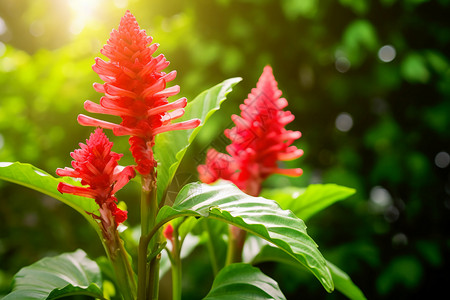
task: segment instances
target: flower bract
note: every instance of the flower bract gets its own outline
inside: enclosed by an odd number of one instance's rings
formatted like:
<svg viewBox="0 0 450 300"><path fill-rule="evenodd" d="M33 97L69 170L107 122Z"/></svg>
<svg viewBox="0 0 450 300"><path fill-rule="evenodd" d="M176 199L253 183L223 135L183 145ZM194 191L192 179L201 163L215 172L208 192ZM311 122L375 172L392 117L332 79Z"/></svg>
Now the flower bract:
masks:
<svg viewBox="0 0 450 300"><path fill-rule="evenodd" d="M81 125L100 127L113 130L114 135L129 135L130 149L137 165L135 169L144 175L150 174L156 166L152 150L156 135L166 131L196 128L200 123L200 119L196 119L175 123L171 122L182 116L187 102L185 97L169 103L167 97L178 94L180 89L178 85L166 87L167 83L173 80L176 76L176 70L166 73L162 71L170 64L163 55L152 56L160 45L151 43L153 38L147 35L145 31L141 30L134 16L128 10L123 17L117 30L113 30L107 43L101 50L102 54L107 57L109 62L97 57L93 69L105 83L94 83L94 89L104 95L98 104L88 100L83 105L88 112L119 116L123 120L118 124L97 119L84 115L79 115L78 120Z"/></svg>
<svg viewBox="0 0 450 300"><path fill-rule="evenodd" d="M60 182L57 188L59 192L77 195L94 199L99 206L100 216L101 224L106 227L114 225L114 229L127 218L127 212L118 208L116 204L117 200L114 194L119 190L135 176L135 170L130 166L123 168L118 165L118 161L122 155L111 151L113 143L109 141L101 128L97 128L86 142L86 144L80 143L80 148L71 153L73 160L71 164L73 168L56 169L56 173L60 176L68 176L77 179L81 179L81 186L72 185L64 182Z"/></svg>
<svg viewBox="0 0 450 300"><path fill-rule="evenodd" d="M300 176L302 172L301 168L283 169L278 167L278 161L284 161L296 159L302 155L304 151L291 144L301 136L301 132L284 129L286 125L295 119L291 112L282 110L288 105L287 99L281 97L282 92L278 88L270 66L266 66L257 84L240 107L240 116L233 114L232 119L235 125L233 128L225 130L225 135L231 140L231 144L226 147L228 154L220 153L213 149L208 150L205 164L198 167L200 178L204 183L211 183L219 179L230 180L242 190L252 195L258 195L261 188L262 181L272 174L282 174L290 176Z"/></svg>

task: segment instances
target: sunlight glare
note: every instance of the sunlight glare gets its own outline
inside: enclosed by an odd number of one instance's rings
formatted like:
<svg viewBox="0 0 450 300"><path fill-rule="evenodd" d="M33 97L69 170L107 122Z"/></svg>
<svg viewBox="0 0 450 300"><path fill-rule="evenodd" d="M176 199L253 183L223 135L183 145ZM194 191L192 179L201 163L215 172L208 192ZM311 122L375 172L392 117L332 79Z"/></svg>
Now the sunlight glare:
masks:
<svg viewBox="0 0 450 300"><path fill-rule="evenodd" d="M90 20L94 19L95 13L100 5L101 0L68 0L68 3L72 11L74 16L70 27L70 31L74 34L79 34L83 30L85 26Z"/></svg>
<svg viewBox="0 0 450 300"><path fill-rule="evenodd" d="M6 23L4 21L0 16L0 35L4 35L2 34L6 33L7 29Z"/></svg>

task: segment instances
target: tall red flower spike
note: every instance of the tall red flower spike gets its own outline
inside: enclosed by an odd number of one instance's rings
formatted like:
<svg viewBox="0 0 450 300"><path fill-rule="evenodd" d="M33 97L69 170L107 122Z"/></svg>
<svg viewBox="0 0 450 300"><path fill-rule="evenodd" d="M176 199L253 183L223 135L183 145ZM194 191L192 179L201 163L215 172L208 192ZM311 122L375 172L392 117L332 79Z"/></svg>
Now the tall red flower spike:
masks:
<svg viewBox="0 0 450 300"><path fill-rule="evenodd" d="M166 88L166 83L176 78L176 70L169 73L162 72L169 64L164 55L152 56L159 46L158 44L151 44L153 38L146 35L145 31L141 30L134 16L128 10L120 22L118 30L113 30L109 39L100 52L111 60L107 62L97 57L93 69L105 83L94 83L94 90L106 94L100 100L100 105L88 100L83 105L88 112L114 115L121 117L122 121L119 125L83 115L78 115L78 122L85 126L96 126L112 130L115 135L129 135L130 150L137 164L136 170L145 175L150 174L156 166L156 162L153 157L152 147L154 146L155 135L166 131L196 128L200 124L200 120L196 119L172 124L171 121L183 116L187 101L185 97L169 103L167 97L178 94L180 89L178 85Z"/></svg>
<svg viewBox="0 0 450 300"><path fill-rule="evenodd" d="M262 182L270 175L276 173L291 176L299 176L303 173L301 168L289 169L280 169L277 165L277 161L293 160L301 156L304 152L291 144L302 135L299 131L286 130L285 126L295 119L290 111L282 111L289 104L285 98L280 98L282 93L278 88L270 66L266 66L257 84L240 107L241 116L233 115L232 117L235 127L225 130L225 134L232 142L226 149L229 155L220 153L211 148L207 153L206 164L198 167L200 180L206 183L211 183L220 178L231 181L244 191L255 196L259 194Z"/></svg>
<svg viewBox="0 0 450 300"><path fill-rule="evenodd" d="M56 173L60 176L68 176L81 179L82 186L74 186L60 181L57 188L59 192L82 196L94 199L99 206L100 216L95 218L100 219L103 232L109 232L112 225L114 225L114 229L121 223L127 219L127 212L118 208L116 204L117 200L113 195L119 190L135 176L135 172L131 165L122 169L117 162L123 155L111 151L113 143L108 140L102 129L98 128L91 135L85 144L79 143L81 149L74 150L71 155L74 160L71 162L73 168L56 169Z"/></svg>

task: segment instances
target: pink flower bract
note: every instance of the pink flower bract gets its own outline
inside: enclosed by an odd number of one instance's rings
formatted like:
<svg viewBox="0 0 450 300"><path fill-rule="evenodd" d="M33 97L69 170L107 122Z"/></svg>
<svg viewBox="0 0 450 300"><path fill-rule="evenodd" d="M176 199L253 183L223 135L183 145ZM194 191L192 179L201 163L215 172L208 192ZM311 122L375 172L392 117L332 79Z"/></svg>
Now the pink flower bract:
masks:
<svg viewBox="0 0 450 300"><path fill-rule="evenodd" d="M94 90L106 94L100 100L100 105L89 100L83 105L88 112L119 116L122 120L121 124L116 124L96 119L83 115L79 115L78 120L81 125L112 129L115 135L129 135L130 149L137 164L136 170L145 175L150 174L156 165L153 155L152 148L154 144L155 135L166 131L188 129L197 127L200 123L200 119L195 119L177 123L170 123L174 120L182 116L187 102L185 97L169 103L167 98L179 93L179 85L166 88L166 84L176 77L176 71L166 73L162 71L170 64L163 55L152 56L159 46L158 44L151 44L153 38L147 35L145 31L141 30L134 16L128 10L123 17L117 30L113 30L109 39L101 51L110 61L105 61L97 57L93 69L105 83L94 83Z"/></svg>
<svg viewBox="0 0 450 300"><path fill-rule="evenodd" d="M67 193L94 199L99 206L100 210L100 219L104 222L111 223L111 221L103 218L108 210L113 217L115 222L115 226L125 221L127 217L127 212L118 208L116 204L117 200L113 195L135 176L134 169L129 166L122 169L117 162L122 155L111 151L113 143L108 140L102 129L98 128L91 135L85 144L79 143L81 149L74 150L71 155L74 160L72 162L72 168L57 169L56 172L58 176L67 176L80 179L83 186L74 186L60 181L57 188L60 193Z"/></svg>
<svg viewBox="0 0 450 300"><path fill-rule="evenodd" d="M291 176L300 176L302 172L301 168L289 169L280 169L276 162L297 159L304 152L291 144L302 135L299 131L286 130L285 126L293 120L294 116L288 111L282 111L289 104L285 98L280 98L282 93L278 88L270 66L266 66L257 84L240 107L241 116L233 115L232 117L235 127L225 130L225 134L232 142L226 149L229 154L220 153L213 149L208 150L205 164L198 167L200 180L206 183L211 183L220 178L231 181L244 191L255 196L260 192L262 181L272 174L276 173Z"/></svg>

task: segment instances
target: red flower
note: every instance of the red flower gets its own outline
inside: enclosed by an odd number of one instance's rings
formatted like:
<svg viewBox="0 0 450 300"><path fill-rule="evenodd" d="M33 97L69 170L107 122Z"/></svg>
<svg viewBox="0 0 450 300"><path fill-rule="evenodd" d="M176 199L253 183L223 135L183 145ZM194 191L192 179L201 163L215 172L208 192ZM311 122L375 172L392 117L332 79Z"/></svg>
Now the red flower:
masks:
<svg viewBox="0 0 450 300"><path fill-rule="evenodd" d="M130 149L137 164L136 169L143 175L150 174L156 165L152 151L155 135L166 131L196 128L200 123L200 119L195 119L174 124L170 122L182 116L187 102L185 97L169 103L166 98L179 93L179 85L166 88L166 83L176 78L176 70L169 73L162 72L169 64L164 55L152 56L159 46L158 44L150 44L153 38L146 35L145 31L140 29L135 18L128 10L120 22L118 30L113 30L109 40L100 52L111 60L107 61L97 57L93 69L105 83L104 84L94 83L94 89L106 95L100 99L100 105L90 101L85 102L84 107L88 112L115 115L121 117L122 123L116 124L96 119L83 115L79 115L78 121L81 125L101 127L113 130L114 135L129 135Z"/></svg>
<svg viewBox="0 0 450 300"><path fill-rule="evenodd" d="M129 166L122 169L117 162L122 155L111 151L113 143L108 140L102 129L98 128L91 135L85 144L79 143L81 149L77 149L70 154L74 160L72 162L72 168L57 169L56 172L58 176L68 176L81 179L82 186L76 186L60 182L57 188L59 192L77 195L94 199L99 206L100 215L99 219L102 221L102 225L107 228L112 224L116 226L125 221L127 217L127 212L118 208L116 204L117 200L113 195L135 176L133 168Z"/></svg>
<svg viewBox="0 0 450 300"><path fill-rule="evenodd" d="M167 224L167 225L163 231L163 234L165 238L172 241L173 239L173 233L174 229L172 225L171 224Z"/></svg>
<svg viewBox="0 0 450 300"><path fill-rule="evenodd" d="M270 175L276 173L291 176L300 176L302 172L301 168L289 169L281 169L277 166L277 162L295 159L302 155L304 151L291 144L302 135L299 131L286 130L285 126L293 120L294 116L288 111L282 111L288 104L286 98L280 98L282 93L278 88L270 66L266 66L257 84L240 107L241 116L233 115L232 119L236 126L231 129L225 130L225 134L232 142L226 149L229 155L220 153L211 148L207 153L206 164L198 167L201 180L206 183L211 183L220 178L232 181L242 190L252 195L258 195L260 191L262 182Z"/></svg>

